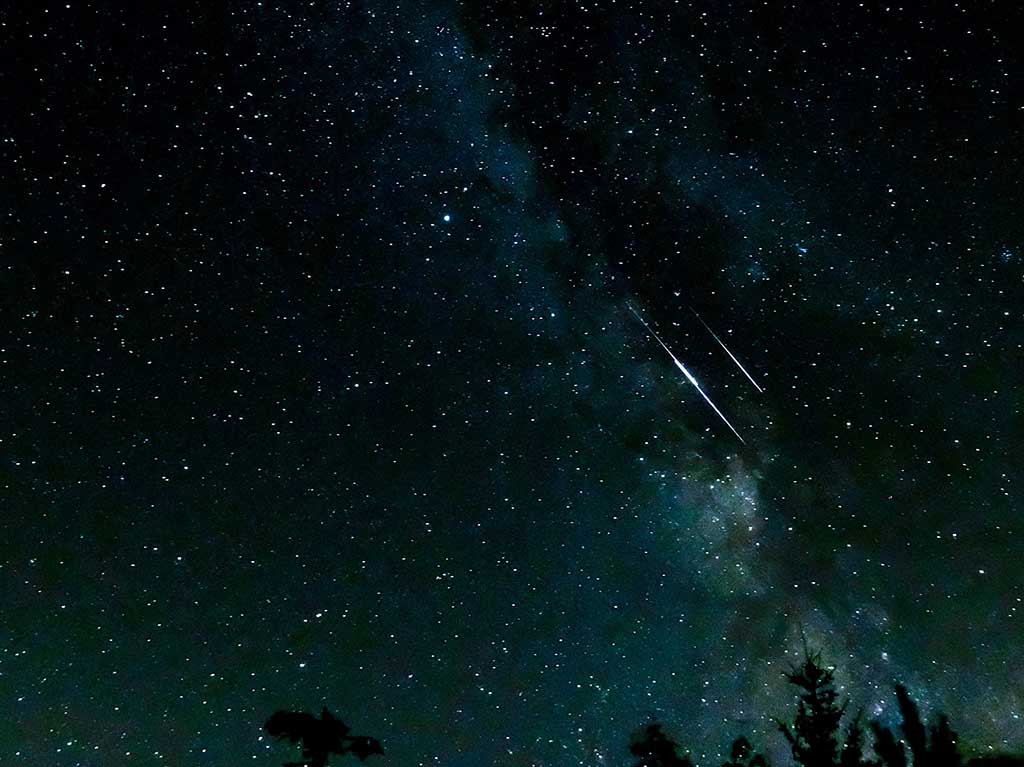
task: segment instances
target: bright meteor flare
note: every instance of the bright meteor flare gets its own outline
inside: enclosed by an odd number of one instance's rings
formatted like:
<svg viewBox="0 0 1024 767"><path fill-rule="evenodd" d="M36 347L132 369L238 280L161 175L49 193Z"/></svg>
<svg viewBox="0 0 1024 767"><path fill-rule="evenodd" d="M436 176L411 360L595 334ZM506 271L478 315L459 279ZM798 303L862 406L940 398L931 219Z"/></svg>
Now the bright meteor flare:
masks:
<svg viewBox="0 0 1024 767"><path fill-rule="evenodd" d="M707 403L742 443L746 445L745 441L724 415L712 401L704 391L696 379L678 359L637 311L631 305L627 304L628 307L650 334L661 346L669 355L677 367L694 387Z"/></svg>
<svg viewBox="0 0 1024 767"><path fill-rule="evenodd" d="M736 365L748 379L758 391L759 393L763 393L763 389L757 383L742 365L739 361L725 345L706 322L701 318L699 314L691 308L692 312L724 350Z"/></svg>

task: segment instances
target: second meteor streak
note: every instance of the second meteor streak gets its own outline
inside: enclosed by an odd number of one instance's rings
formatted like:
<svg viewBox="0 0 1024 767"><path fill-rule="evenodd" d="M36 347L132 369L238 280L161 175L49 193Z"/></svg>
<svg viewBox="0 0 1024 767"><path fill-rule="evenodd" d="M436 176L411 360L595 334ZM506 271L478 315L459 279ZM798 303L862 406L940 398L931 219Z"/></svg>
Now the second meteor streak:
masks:
<svg viewBox="0 0 1024 767"><path fill-rule="evenodd" d="M687 380L698 392L707 403L742 443L746 444L742 437L704 391L696 379L680 361L647 323L632 305L627 304L628 307L654 339L661 345Z"/></svg>
<svg viewBox="0 0 1024 767"><path fill-rule="evenodd" d="M696 311L691 308L692 312L708 331L755 388L761 393L764 391L753 378L718 336Z"/></svg>

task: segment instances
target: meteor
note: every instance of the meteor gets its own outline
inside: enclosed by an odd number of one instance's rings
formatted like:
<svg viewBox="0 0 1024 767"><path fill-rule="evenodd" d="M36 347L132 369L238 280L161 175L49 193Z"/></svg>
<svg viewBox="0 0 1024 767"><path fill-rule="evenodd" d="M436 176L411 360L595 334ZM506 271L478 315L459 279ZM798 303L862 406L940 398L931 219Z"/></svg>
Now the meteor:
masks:
<svg viewBox="0 0 1024 767"><path fill-rule="evenodd" d="M626 305L650 334L669 355L677 367L694 387L707 403L742 443L746 445L746 442L704 391L696 379L672 352L631 304Z"/></svg>
<svg viewBox="0 0 1024 767"><path fill-rule="evenodd" d="M761 394L764 390L757 383L739 361L725 345L722 341L696 311L691 307L692 312L708 331L757 390Z"/></svg>

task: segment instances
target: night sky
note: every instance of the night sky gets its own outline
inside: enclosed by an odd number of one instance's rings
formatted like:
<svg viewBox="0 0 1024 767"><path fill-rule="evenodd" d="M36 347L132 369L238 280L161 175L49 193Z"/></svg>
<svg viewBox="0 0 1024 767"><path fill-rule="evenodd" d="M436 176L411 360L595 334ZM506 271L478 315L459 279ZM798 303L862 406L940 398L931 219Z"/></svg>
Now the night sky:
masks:
<svg viewBox="0 0 1024 767"><path fill-rule="evenodd" d="M385 765L624 765L629 732L655 716L708 767L738 734L773 754L785 745L771 720L794 708L782 673L801 651L800 631L834 663L845 695L886 722L896 715L892 684L902 680L928 713L948 712L966 750L1024 750L1024 327L1024 8L1013 2L463 2L42 2L0 10L0 762L31 765L274 765L298 755L260 731L273 710L331 708L357 731L382 739ZM721 411L720 418L630 309L648 323Z"/></svg>

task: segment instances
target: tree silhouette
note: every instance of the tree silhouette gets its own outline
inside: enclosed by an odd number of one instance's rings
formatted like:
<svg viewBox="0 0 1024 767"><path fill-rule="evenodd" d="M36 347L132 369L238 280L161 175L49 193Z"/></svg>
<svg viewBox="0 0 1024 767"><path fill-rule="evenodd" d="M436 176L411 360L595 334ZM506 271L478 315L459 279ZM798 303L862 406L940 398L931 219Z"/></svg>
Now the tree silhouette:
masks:
<svg viewBox="0 0 1024 767"><path fill-rule="evenodd" d="M871 728L875 737L874 749L885 767L906 767L907 763L906 754L902 743L896 740L892 732L877 721L871 721Z"/></svg>
<svg viewBox="0 0 1024 767"><path fill-rule="evenodd" d="M875 719L869 723L876 759L866 757L866 735L862 711L848 721L841 734L841 725L849 702L840 703L834 682L834 669L822 665L820 652L812 653L804 642L804 660L784 675L798 690L798 709L792 724L776 719L776 723L789 744L797 767L1024 767L1024 757L998 754L966 760L958 750L957 737L945 715L939 714L930 727L921 717L918 707L903 684L894 685L901 718L900 731L902 739L894 735L893 731ZM631 738L630 751L638 760L632 767L694 767L688 755L680 756L677 744L664 733L660 723L654 722L636 731ZM765 756L755 753L746 737L739 737L733 742L729 758L720 767L769 767Z"/></svg>
<svg viewBox="0 0 1024 767"><path fill-rule="evenodd" d="M631 739L630 752L639 759L633 767L694 767L692 762L687 755L680 757L677 750L678 746L675 741L664 733L661 724L656 722L650 724L634 733Z"/></svg>
<svg viewBox="0 0 1024 767"><path fill-rule="evenodd" d="M752 746L746 738L741 736L732 743L730 756L730 760L724 763L721 767L768 767L768 763L766 759L762 754L754 752Z"/></svg>
<svg viewBox="0 0 1024 767"><path fill-rule="evenodd" d="M944 714L940 714L938 724L930 727L931 740L929 754L931 767L961 767L963 760L957 746L957 734L951 729L948 718Z"/></svg>
<svg viewBox="0 0 1024 767"><path fill-rule="evenodd" d="M913 767L961 767L963 759L957 748L957 734L951 729L947 716L939 714L938 722L927 729L921 719L916 703L911 699L905 686L897 683L895 690L902 719L900 728L911 754ZM903 743L897 741L891 731L877 722L872 722L872 728L875 734L875 749L885 767L906 767L908 762Z"/></svg>
<svg viewBox="0 0 1024 767"><path fill-rule="evenodd" d="M302 742L304 761L285 763L285 767L326 767L330 755L353 754L362 761L374 754L384 754L383 749L376 739L363 736L349 736L350 728L331 714L327 708L323 708L320 720L306 712L277 711L265 723L264 728L270 735L282 740L286 739L294 743Z"/></svg>
<svg viewBox="0 0 1024 767"><path fill-rule="evenodd" d="M870 760L864 758L864 731L862 725L863 712L859 711L849 723L846 730L846 736L840 752L839 761L840 767L881 767L878 762Z"/></svg>
<svg viewBox="0 0 1024 767"><path fill-rule="evenodd" d="M906 687L897 683L895 690L900 712L902 717L901 729L911 754L915 767L924 767L928 759L928 753L926 733L925 727L920 718L918 707L910 697Z"/></svg>
<svg viewBox="0 0 1024 767"><path fill-rule="evenodd" d="M838 767L838 729L846 704L839 705L833 682L833 670L824 667L820 660L820 653L811 654L805 646L805 657L802 665L785 674L786 678L800 690L798 711L793 725L777 721L780 730L790 745L794 760L803 767Z"/></svg>

